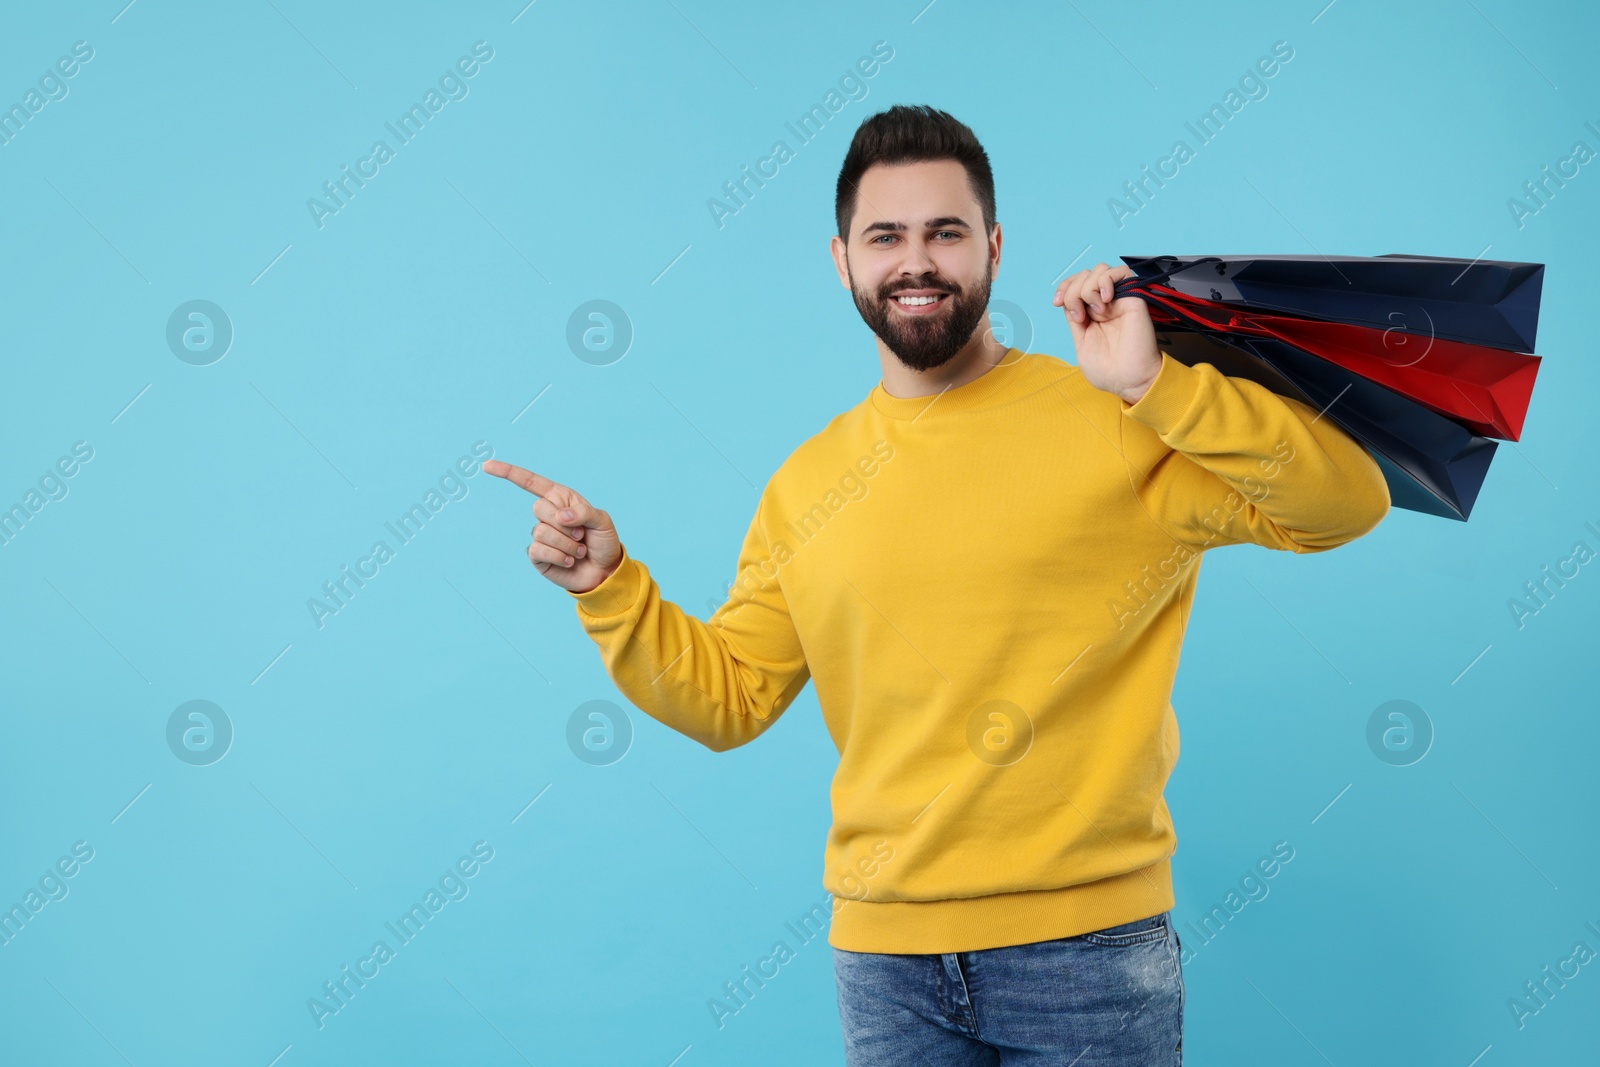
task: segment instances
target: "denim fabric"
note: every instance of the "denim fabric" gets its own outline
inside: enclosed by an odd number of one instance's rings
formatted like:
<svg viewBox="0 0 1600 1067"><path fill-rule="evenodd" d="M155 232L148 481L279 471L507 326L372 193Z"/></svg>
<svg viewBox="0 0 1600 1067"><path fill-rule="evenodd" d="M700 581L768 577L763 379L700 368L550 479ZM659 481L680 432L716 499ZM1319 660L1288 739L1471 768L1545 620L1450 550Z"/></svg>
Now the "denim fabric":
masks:
<svg viewBox="0 0 1600 1067"><path fill-rule="evenodd" d="M1180 941L1167 911L1154 916L1079 936L983 950L940 954L882 954L832 950L847 1067L948 1067L986 1065L1030 1067L1180 1067L1184 996Z"/></svg>

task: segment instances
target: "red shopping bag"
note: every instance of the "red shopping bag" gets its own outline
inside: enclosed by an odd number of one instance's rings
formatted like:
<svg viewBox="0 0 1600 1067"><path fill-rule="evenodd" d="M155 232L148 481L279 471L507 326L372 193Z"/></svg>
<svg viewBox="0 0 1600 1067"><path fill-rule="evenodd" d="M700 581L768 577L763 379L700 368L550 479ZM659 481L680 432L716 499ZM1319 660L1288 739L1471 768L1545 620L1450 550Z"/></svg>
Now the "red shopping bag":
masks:
<svg viewBox="0 0 1600 1067"><path fill-rule="evenodd" d="M1202 318L1209 328L1228 334L1274 337L1414 400L1483 436L1519 440L1541 357L1445 339L1340 322L1292 317L1241 309L1183 293L1158 283L1140 287L1161 298L1160 305L1171 310L1184 309Z"/></svg>

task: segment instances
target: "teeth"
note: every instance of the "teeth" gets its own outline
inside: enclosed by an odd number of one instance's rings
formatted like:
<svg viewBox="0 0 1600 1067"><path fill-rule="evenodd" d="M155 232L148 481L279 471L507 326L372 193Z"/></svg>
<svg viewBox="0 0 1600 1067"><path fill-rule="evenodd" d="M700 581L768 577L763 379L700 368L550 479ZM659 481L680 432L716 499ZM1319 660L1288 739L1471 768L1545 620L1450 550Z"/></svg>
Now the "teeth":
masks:
<svg viewBox="0 0 1600 1067"><path fill-rule="evenodd" d="M914 297L896 297L897 301L904 305L911 306L923 306L937 302L939 297Z"/></svg>

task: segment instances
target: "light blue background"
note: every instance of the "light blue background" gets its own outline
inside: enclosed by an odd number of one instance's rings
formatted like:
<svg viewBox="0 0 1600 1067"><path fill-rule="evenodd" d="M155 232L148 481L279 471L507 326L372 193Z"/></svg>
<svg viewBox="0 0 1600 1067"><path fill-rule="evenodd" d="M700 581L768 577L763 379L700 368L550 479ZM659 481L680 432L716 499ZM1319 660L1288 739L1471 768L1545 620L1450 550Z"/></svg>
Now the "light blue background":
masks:
<svg viewBox="0 0 1600 1067"><path fill-rule="evenodd" d="M1320 557L1238 548L1208 556L1175 692L1184 752L1166 793L1179 830L1174 917L1185 938L1189 1064L1574 1064L1600 1039L1600 964L1587 965L1520 1031L1506 1003L1600 924L1596 850L1596 567L1588 566L1520 630L1506 603L1600 524L1593 432L1600 165L1593 162L1520 228L1506 202L1600 125L1593 5L1472 0L1269 4L661 3L217 4L116 1L11 7L0 30L0 103L10 105L80 39L95 55L0 153L0 302L5 322L0 503L9 508L79 439L95 456L0 554L5 615L0 903L11 904L80 839L96 854L0 954L0 1062L111 1065L411 1063L842 1063L830 949L812 941L721 1030L705 1005L818 901L833 752L809 689L759 743L717 756L634 711L632 750L609 767L585 764L566 744L568 717L586 700L619 700L566 595L528 566L529 496L481 473L320 630L305 605L479 441L604 506L670 598L703 619L720 600L762 483L788 452L878 381L874 345L827 259L837 169L857 123L890 103L934 103L972 125L994 162L1005 245L994 293L1032 315L1035 350L1073 358L1051 288L1067 270L1157 253L1427 254L1547 263L1538 352L1546 357L1521 443L1503 446L1467 524L1397 510L1369 537ZM480 839L495 858L320 1031L305 1004ZM320 230L305 204L480 39L495 57ZM1295 57L1120 230L1105 202L1162 155L1280 39ZM164 340L168 315L193 298L224 307L236 333L226 358L202 368L177 359ZM191 767L166 747L167 717L192 698L218 703L237 733L221 762ZM1425 759L1395 768L1367 747L1367 719L1392 698L1418 703L1436 731ZM593 298L620 304L636 331L625 358L597 367L567 347L568 316ZM895 54L809 145L784 130L880 40ZM1188 930L1279 840L1296 856L1210 945ZM706 202L782 138L796 157L719 229ZM1001 550L975 521L971 550Z"/></svg>

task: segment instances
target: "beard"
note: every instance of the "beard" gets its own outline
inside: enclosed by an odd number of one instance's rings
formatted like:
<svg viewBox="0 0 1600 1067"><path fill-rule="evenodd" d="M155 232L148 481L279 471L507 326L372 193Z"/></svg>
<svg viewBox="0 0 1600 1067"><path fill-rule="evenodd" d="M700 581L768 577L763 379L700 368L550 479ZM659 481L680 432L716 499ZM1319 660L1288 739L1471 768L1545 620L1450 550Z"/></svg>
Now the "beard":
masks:
<svg viewBox="0 0 1600 1067"><path fill-rule="evenodd" d="M852 296L859 313L871 330L904 365L913 370L924 371L944 365L967 345L978 326L986 317L992 280L992 267L990 263L979 286L970 291L958 285L927 278L895 281L875 294L868 294L857 288L850 273ZM889 307L892 293L909 289L930 289L949 293L938 310L928 315L910 316Z"/></svg>

